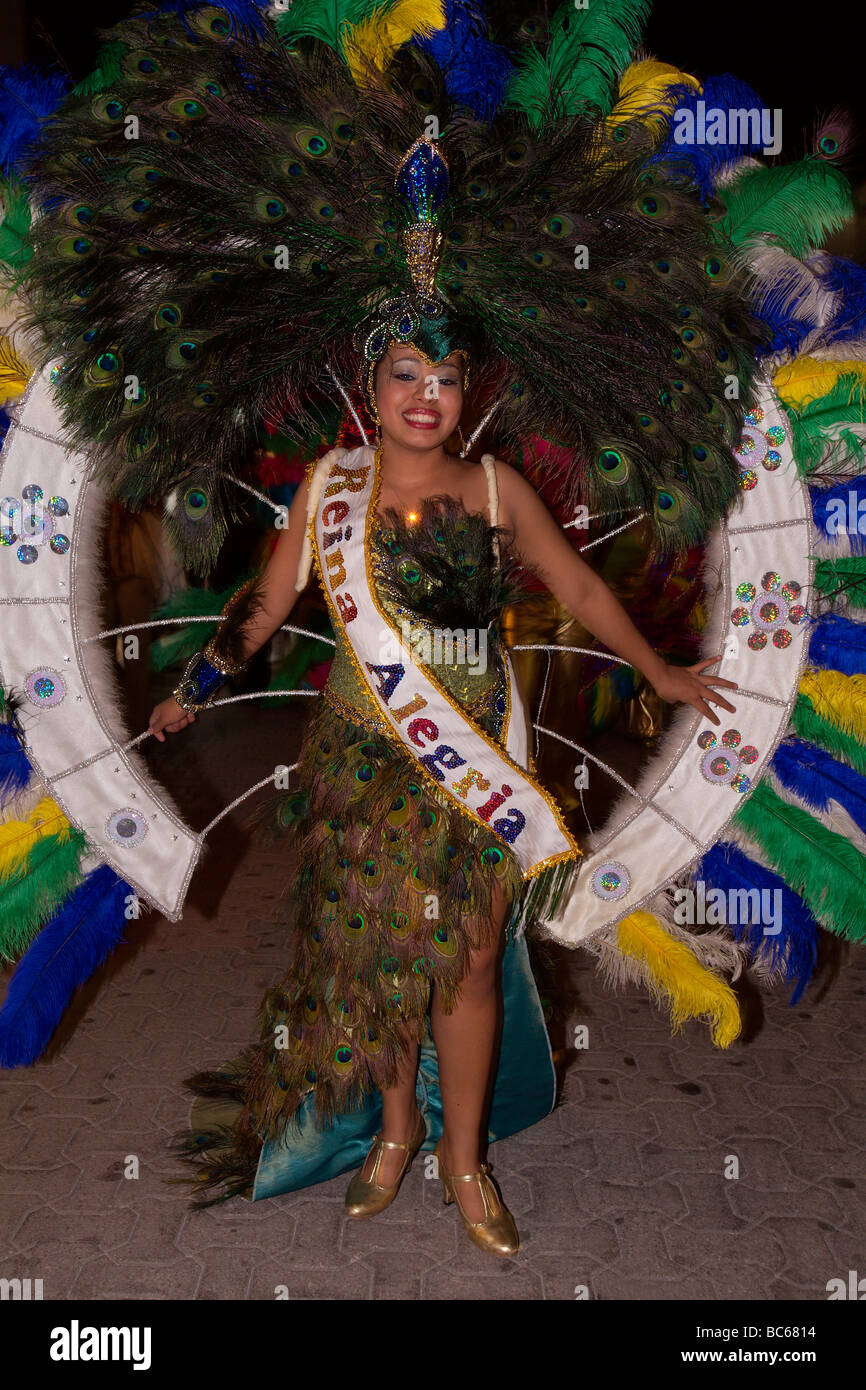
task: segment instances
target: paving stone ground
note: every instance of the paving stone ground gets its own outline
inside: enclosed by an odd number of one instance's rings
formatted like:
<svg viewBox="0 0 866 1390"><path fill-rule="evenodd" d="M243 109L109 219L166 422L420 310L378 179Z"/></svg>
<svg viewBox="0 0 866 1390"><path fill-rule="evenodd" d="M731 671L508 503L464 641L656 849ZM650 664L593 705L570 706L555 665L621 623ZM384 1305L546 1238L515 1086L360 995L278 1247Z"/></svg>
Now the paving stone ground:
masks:
<svg viewBox="0 0 866 1390"><path fill-rule="evenodd" d="M475 1249L419 1160L389 1210L365 1223L342 1215L346 1178L256 1204L238 1201L199 1213L188 1210L186 1190L163 1181L180 1171L167 1143L189 1117L182 1077L225 1060L252 1040L259 998L278 975L287 947L275 911L293 862L283 847L267 851L250 843L242 809L216 827L209 852L209 875L196 874L181 923L145 914L97 977L79 991L43 1061L0 1078L0 1276L42 1278L45 1299L271 1299L282 1284L293 1299L572 1300L583 1287L596 1300L826 1299L827 1280L866 1274L864 1073L866 953L826 938L820 979L793 1010L783 989L764 994L745 985L745 1036L725 1052L712 1047L706 1026L693 1023L672 1038L665 1016L636 989L614 995L601 984L589 954L560 949L558 987L572 1025L589 1025L589 1048L564 1055L560 1101L546 1120L490 1148L494 1171L518 1224L523 1247L515 1259L502 1262ZM250 718L214 711L186 733L151 751L152 764L196 828L207 823L223 803L297 753L301 716L272 705L242 705ZM740 1176L724 1176L733 1155ZM138 1178L124 1175L137 1158Z"/></svg>

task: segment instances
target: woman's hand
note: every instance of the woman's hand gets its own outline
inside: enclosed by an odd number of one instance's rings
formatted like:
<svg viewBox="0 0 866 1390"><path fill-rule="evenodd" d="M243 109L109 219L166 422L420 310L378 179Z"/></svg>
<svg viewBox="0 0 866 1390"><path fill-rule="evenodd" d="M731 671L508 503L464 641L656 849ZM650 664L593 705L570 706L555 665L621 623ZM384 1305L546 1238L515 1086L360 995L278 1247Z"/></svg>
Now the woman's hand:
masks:
<svg viewBox="0 0 866 1390"><path fill-rule="evenodd" d="M735 713L735 706L715 691L714 687L719 686L735 690L739 688L736 683L722 678L703 674L704 669L721 660L721 655L703 660L690 667L675 667L666 665L662 674L653 684L658 695L665 701L689 703L717 726L721 721L710 707L710 702Z"/></svg>
<svg viewBox="0 0 866 1390"><path fill-rule="evenodd" d="M170 697L156 705L150 717L148 729L159 741L165 742L165 729L172 733L178 732L195 721L195 714L184 710L174 697Z"/></svg>

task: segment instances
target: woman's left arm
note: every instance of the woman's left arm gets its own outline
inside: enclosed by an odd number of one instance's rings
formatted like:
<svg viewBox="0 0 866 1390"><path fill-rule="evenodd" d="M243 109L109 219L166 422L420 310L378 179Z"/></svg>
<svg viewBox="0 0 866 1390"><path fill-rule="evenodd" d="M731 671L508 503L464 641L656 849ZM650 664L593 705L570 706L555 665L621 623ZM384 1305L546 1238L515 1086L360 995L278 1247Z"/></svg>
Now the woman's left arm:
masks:
<svg viewBox="0 0 866 1390"><path fill-rule="evenodd" d="M617 655L641 672L664 701L688 703L715 724L721 723L710 703L732 712L736 708L714 688L738 689L736 683L703 672L721 659L721 655L684 667L671 666L655 653L631 621L622 605L595 571L572 548L558 524L530 484L512 467L497 461L501 514L500 522L514 532L513 550L518 560L538 576L566 609Z"/></svg>

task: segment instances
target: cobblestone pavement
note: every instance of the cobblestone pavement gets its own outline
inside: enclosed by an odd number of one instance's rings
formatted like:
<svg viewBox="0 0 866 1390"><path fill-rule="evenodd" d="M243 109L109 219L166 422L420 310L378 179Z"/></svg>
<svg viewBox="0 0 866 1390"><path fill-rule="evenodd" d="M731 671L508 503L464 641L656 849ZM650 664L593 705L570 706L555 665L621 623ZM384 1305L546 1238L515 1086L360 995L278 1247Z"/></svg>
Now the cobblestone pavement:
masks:
<svg viewBox="0 0 866 1390"><path fill-rule="evenodd" d="M342 1215L346 1178L256 1204L238 1201L199 1213L188 1210L186 1189L163 1181L181 1171L166 1146L189 1116L182 1077L228 1059L252 1039L259 999L278 974L286 951L275 908L291 864L284 851L250 845L242 807L214 831L207 878L197 873L181 923L146 913L96 978L79 991L46 1056L36 1067L3 1073L0 1083L0 1276L42 1278L45 1299L272 1299L277 1285L301 1299L573 1299L583 1287L591 1299L825 1299L828 1279L866 1273L863 1078L866 954L828 938L820 978L794 1010L783 990L761 995L747 986L745 1036L725 1052L712 1048L707 1027L694 1023L672 1038L664 1015L636 989L615 995L603 987L586 952L559 951L569 1023L589 1025L589 1049L565 1052L560 1102L546 1120L490 1149L494 1171L518 1224L523 1247L515 1260L496 1260L471 1246L455 1213L417 1161L393 1206L370 1222L351 1222ZM216 711L149 755L194 826L206 825L219 806L296 753L299 721L272 704L245 720ZM724 1176L731 1154L740 1162L737 1180ZM126 1177L132 1155L140 1162L138 1179Z"/></svg>

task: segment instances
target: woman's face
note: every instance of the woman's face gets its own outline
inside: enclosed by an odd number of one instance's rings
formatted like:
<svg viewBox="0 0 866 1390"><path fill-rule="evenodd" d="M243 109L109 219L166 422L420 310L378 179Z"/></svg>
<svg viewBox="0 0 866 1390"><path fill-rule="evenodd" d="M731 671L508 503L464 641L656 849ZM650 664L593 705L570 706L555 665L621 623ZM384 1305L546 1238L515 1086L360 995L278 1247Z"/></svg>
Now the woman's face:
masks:
<svg viewBox="0 0 866 1390"><path fill-rule="evenodd" d="M391 347L378 365L374 377L375 398L383 435L404 447L425 451L443 445L458 425L463 405L463 363L460 354L453 354L432 368L410 345Z"/></svg>

